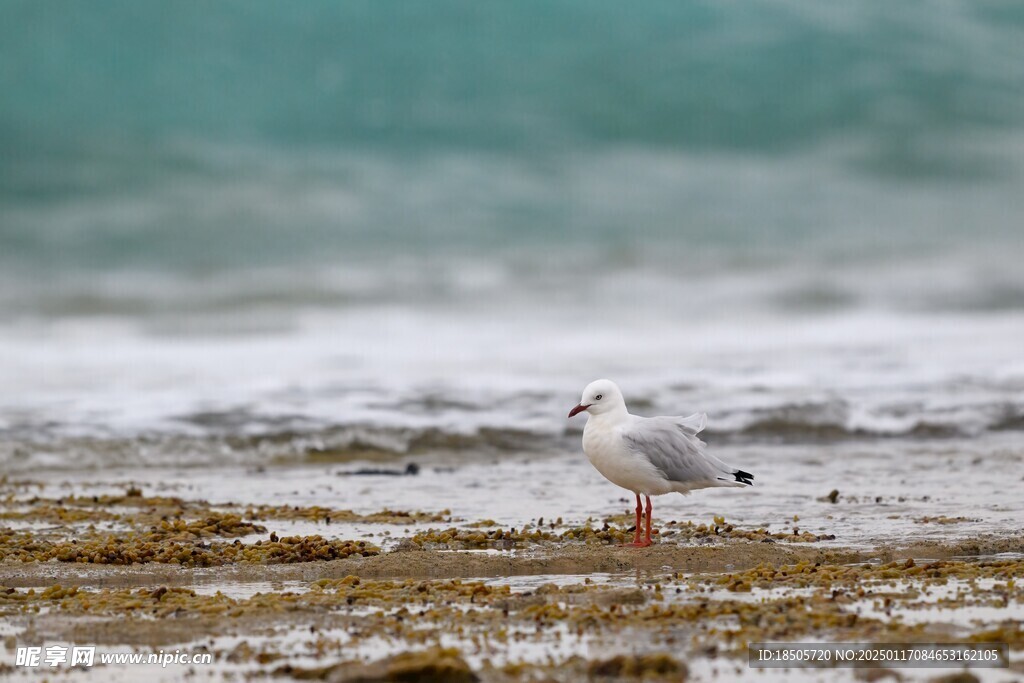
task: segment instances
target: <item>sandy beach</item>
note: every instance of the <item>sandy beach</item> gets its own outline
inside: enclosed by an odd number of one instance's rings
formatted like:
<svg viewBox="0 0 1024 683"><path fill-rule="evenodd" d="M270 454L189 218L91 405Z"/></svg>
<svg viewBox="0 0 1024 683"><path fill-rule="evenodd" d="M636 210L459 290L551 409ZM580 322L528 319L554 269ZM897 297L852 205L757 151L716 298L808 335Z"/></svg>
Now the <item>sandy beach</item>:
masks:
<svg viewBox="0 0 1024 683"><path fill-rule="evenodd" d="M527 518L529 491L514 506L491 506L495 519L464 513L491 495L470 484L461 510L374 507L374 494L402 501L406 492L428 491L435 475L462 487L478 476L473 463L427 459L417 474L361 474L357 464L215 473L209 491L198 485L198 472L129 472L85 484L55 473L44 481L24 477L3 479L0 518L0 614L7 654L27 645L88 643L105 652L209 654L211 663L134 665L110 663L89 670L109 680L135 680L142 669L149 680L234 680L258 677L345 681L389 680L584 681L606 678L657 680L878 680L857 669L760 669L747 666L747 644L772 641L897 643L922 642L1009 643L1011 669L973 669L960 680L1004 681L1024 673L1019 656L1024 645L1024 539L997 523L981 534L957 532L970 518L912 516L904 522L917 534L838 537L830 531L863 505L855 489L808 499L785 522L761 524L711 514L689 520L668 504L653 546L644 550L616 546L631 538L629 510L603 516L574 514L590 492L582 486L561 517ZM316 494L315 484L336 470L337 497L365 492L367 506L354 509L291 502ZM868 670L900 680L936 681L953 669ZM44 672L53 680L77 680L86 671L64 665ZM20 680L40 671L7 665L4 673ZM552 460L533 457L527 465L543 472ZM243 490L248 497L206 498ZM225 490L218 481L234 481L233 491ZM598 485L596 495L615 493Z"/></svg>

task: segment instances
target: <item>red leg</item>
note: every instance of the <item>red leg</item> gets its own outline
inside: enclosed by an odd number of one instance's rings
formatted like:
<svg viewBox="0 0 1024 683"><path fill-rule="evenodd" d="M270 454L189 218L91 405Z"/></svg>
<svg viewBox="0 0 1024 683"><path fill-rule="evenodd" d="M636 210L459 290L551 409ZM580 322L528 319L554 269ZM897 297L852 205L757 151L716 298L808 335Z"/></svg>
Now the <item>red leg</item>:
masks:
<svg viewBox="0 0 1024 683"><path fill-rule="evenodd" d="M632 543L619 544L622 546L641 546L641 523L642 525L641 516L643 511L643 507L640 498L640 494L636 494L636 501L637 505L635 510L636 514L636 519L634 535L634 539Z"/></svg>
<svg viewBox="0 0 1024 683"><path fill-rule="evenodd" d="M652 544L651 534L652 514L652 503L650 497L645 495L646 503L646 536L644 545L648 546Z"/></svg>
<svg viewBox="0 0 1024 683"><path fill-rule="evenodd" d="M640 494L636 494L636 518L634 538L633 543L638 544L641 538L641 522L642 508Z"/></svg>
<svg viewBox="0 0 1024 683"><path fill-rule="evenodd" d="M647 505L646 540L642 539L641 532L642 514L644 510L641 501L640 494L636 493L636 498L637 503L636 512L636 520L634 538L633 542L621 545L629 547L646 547L651 545L650 533L651 527L651 522L650 518L652 506L649 496L647 496Z"/></svg>

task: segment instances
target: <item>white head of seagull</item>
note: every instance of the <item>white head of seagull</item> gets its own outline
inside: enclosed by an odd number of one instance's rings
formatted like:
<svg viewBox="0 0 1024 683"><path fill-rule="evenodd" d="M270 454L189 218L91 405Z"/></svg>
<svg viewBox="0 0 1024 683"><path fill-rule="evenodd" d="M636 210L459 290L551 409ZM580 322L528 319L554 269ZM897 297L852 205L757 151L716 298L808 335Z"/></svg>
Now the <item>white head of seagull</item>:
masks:
<svg viewBox="0 0 1024 683"><path fill-rule="evenodd" d="M706 414L698 413L685 417L639 417L628 413L621 391L615 383L604 378L590 383L584 390L579 404L568 413L570 418L582 412L589 413L583 436L583 449L590 462L608 480L635 493L637 502L635 532L633 546L643 547L651 544L651 496L677 492L686 494L693 490L708 487L752 485L753 475L728 465L705 451L705 443L697 436L706 426ZM646 537L641 539L640 531L642 511L641 494L646 497Z"/></svg>
<svg viewBox="0 0 1024 683"><path fill-rule="evenodd" d="M570 411L569 418L585 410L592 415L600 415L608 413L617 412L628 414L623 396L617 385L610 380L600 379L589 383L584 390L579 404Z"/></svg>

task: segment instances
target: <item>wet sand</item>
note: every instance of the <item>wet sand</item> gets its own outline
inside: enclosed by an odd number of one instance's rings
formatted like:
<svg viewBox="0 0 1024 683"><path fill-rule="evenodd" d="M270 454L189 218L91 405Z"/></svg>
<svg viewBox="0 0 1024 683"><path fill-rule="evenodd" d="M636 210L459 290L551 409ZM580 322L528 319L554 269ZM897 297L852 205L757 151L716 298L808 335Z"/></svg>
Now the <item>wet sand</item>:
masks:
<svg viewBox="0 0 1024 683"><path fill-rule="evenodd" d="M241 564L199 569L159 563L123 566L70 563L37 562L0 564L0 585L19 588L47 587L56 582L66 586L128 587L155 584L174 586L216 585L237 582L310 581L355 575L377 579L455 579L603 573L658 572L671 568L674 572L705 573L745 570L764 564L775 566L805 562L832 565L859 563L884 563L915 558L942 559L1024 554L1024 538L989 538L951 543L916 543L904 546L882 547L869 551L840 548L821 549L790 544L766 543L724 540L713 546L663 544L641 549L608 545L588 545L556 543L514 550L487 552L468 550L396 550L384 555L286 564Z"/></svg>
<svg viewBox="0 0 1024 683"><path fill-rule="evenodd" d="M90 643L113 651L210 653L212 665L144 666L152 680L226 680L259 676L327 680L591 680L597 679L716 680L859 680L857 670L750 670L745 659L746 643L771 640L861 642L1009 642L1013 669L973 671L979 680L1002 680L1023 674L1019 656L1024 645L1024 536L997 532L965 538L906 538L886 543L843 545L825 530L804 531L797 515L783 529L734 522L719 516L705 522L656 518L657 543L643 550L617 546L631 537L629 514L616 514L600 519L538 519L510 529L488 519L454 515L451 510L350 510L225 499L214 503L145 485L93 487L4 480L0 520L0 595L5 675L28 677L40 672L11 666L17 646ZM141 668L107 663L84 671L65 668L45 672L56 679L100 676L107 680L134 680ZM930 680L950 670L901 670L902 680Z"/></svg>

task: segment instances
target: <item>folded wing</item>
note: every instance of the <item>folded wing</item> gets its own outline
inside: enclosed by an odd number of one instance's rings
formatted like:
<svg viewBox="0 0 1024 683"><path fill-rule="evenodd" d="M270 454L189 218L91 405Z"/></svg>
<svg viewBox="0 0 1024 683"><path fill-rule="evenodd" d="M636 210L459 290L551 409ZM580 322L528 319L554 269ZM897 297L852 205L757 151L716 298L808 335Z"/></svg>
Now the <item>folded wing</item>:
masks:
<svg viewBox="0 0 1024 683"><path fill-rule="evenodd" d="M633 453L646 457L654 467L661 471L668 481L695 488L706 486L751 485L752 475L737 469L704 452L706 444L696 435L706 427L706 414L699 413L686 417L667 417L639 418L622 432L623 441Z"/></svg>

